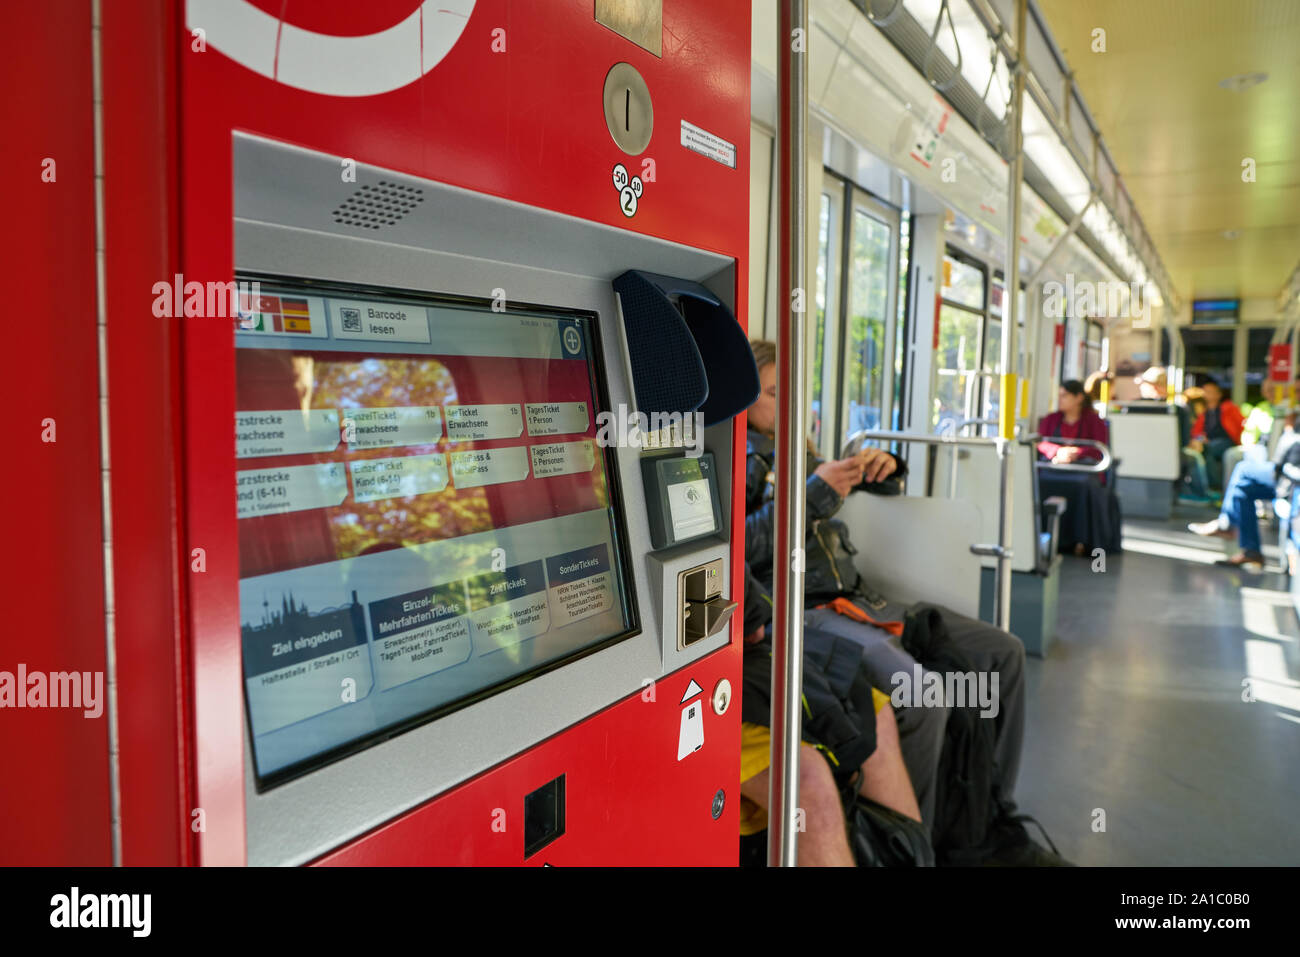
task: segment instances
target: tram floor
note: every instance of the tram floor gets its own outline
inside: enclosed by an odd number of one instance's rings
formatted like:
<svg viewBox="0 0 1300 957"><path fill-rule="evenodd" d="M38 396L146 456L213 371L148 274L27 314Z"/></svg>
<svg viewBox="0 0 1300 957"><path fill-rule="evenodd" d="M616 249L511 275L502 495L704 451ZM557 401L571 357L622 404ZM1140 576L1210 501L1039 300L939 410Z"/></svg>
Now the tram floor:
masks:
<svg viewBox="0 0 1300 957"><path fill-rule="evenodd" d="M1281 568L1275 528L1264 536L1270 567L1258 574L1213 564L1226 555L1222 539L1200 539L1186 531L1186 523L1211 518L1211 509L1179 507L1170 521L1125 520L1123 554L1106 556L1104 571L1093 572L1093 559L1066 557L1063 562L1057 639L1044 659L1028 659L1026 740L1016 794L1018 807L1040 819L1064 856L1080 865L1219 866L1300 864L1300 700L1300 629Z"/></svg>

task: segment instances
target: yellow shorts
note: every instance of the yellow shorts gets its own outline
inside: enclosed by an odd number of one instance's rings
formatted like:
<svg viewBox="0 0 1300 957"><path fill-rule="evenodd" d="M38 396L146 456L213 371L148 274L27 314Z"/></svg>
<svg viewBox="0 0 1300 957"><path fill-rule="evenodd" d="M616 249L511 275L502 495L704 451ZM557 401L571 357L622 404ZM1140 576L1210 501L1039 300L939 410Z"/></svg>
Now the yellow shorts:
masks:
<svg viewBox="0 0 1300 957"><path fill-rule="evenodd" d="M742 722L741 759L741 783L748 781L767 769L770 763L770 750L771 744L770 729L766 726ZM767 811L742 794L740 810L740 835L746 836L760 832L767 827ZM876 713L890 702L890 697L873 688L872 693Z"/></svg>

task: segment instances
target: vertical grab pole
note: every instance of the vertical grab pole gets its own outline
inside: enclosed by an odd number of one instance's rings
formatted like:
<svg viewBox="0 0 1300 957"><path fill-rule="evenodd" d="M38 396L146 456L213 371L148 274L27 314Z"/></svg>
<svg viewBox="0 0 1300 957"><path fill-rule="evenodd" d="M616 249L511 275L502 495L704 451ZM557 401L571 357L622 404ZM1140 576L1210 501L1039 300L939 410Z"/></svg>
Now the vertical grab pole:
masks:
<svg viewBox="0 0 1300 957"><path fill-rule="evenodd" d="M774 611L771 698L771 756L768 863L773 866L795 866L797 849L797 820L802 681L806 459L804 336L807 179L805 166L807 49L808 37L807 0L781 0L778 51L780 80L779 255L780 285L785 298L779 310L777 365L778 408L776 441L775 544L773 561Z"/></svg>
<svg viewBox="0 0 1300 957"><path fill-rule="evenodd" d="M1015 38L1017 62L1014 66L1011 108L1008 112L1010 125L1009 210L1006 234L1006 301L1003 308L1003 323L1000 360L1002 370L998 456L1000 473L1000 517L998 543L995 615L997 627L1010 630L1011 594L1010 545L1012 537L1012 509L1010 464L1016 419L1018 344L1019 245L1023 172L1022 108L1025 88L1027 0L1016 0Z"/></svg>

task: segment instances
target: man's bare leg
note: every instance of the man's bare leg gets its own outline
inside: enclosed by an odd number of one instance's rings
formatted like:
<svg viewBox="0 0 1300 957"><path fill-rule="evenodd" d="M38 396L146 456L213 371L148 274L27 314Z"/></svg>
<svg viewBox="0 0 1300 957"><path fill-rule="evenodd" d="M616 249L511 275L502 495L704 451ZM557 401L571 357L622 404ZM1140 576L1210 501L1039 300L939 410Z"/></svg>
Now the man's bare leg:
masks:
<svg viewBox="0 0 1300 957"><path fill-rule="evenodd" d="M876 749L863 764L859 793L880 804L895 810L919 822L921 817L917 800L902 755L897 724L891 707L885 706L876 713Z"/></svg>
<svg viewBox="0 0 1300 957"><path fill-rule="evenodd" d="M841 798L828 765L818 751L810 745L801 744L799 764L799 806L804 812L804 830L798 835L797 862L799 866L855 866L855 860L849 847ZM741 785L741 794L766 810L769 804L770 773L765 770Z"/></svg>

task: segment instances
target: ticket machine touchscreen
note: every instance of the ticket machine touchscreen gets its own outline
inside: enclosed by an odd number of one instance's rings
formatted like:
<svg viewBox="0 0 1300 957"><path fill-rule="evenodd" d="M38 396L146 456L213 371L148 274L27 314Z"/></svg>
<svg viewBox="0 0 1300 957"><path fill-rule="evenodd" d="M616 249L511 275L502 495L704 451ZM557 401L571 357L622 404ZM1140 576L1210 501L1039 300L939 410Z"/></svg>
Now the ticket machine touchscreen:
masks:
<svg viewBox="0 0 1300 957"><path fill-rule="evenodd" d="M246 703L258 787L263 789L633 634L640 627L627 573L626 540L613 459L596 441L603 391L595 318L587 314L496 305L264 278L244 286L236 335L236 487L240 558L240 610Z"/></svg>

